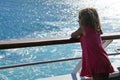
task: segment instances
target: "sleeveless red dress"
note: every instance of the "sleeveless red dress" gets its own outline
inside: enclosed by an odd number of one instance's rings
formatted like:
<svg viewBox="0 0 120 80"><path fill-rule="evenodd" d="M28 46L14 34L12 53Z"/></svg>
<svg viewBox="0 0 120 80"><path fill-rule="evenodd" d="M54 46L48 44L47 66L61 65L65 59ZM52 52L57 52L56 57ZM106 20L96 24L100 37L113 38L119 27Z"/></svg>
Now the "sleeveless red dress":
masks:
<svg viewBox="0 0 120 80"><path fill-rule="evenodd" d="M110 62L107 54L103 48L102 45L102 41L100 35L100 33L93 29L88 26L84 26L85 34L86 35L81 35L80 39L82 50L82 67L81 71L80 76L83 76L92 77L92 74L101 73L110 73L114 72L114 70Z"/></svg>

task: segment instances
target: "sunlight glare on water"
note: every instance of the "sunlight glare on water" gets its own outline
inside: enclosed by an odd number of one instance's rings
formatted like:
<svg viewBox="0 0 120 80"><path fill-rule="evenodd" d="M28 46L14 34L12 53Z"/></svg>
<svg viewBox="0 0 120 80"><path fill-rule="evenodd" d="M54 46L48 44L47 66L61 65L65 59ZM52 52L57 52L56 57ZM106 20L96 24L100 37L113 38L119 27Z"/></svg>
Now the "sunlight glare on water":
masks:
<svg viewBox="0 0 120 80"><path fill-rule="evenodd" d="M92 7L96 8L100 16L102 27L104 33L116 33L120 32L120 12L119 8L120 2L119 0L16 0L0 0L0 40L24 39L39 38L51 38L70 37L70 34L76 30L79 27L77 22L78 18L78 14L79 10L84 9L82 8ZM81 56L82 51L79 43L74 44L56 45L52 46L34 47L30 48L14 49L4 50L0 50L0 66L10 65L14 64L25 63L40 61L52 60L59 59L75 57L77 57ZM70 61L68 62L64 62L48 64L32 66L19 68L3 70L0 71L0 79L7 80L35 80L39 78L51 77L52 76L62 75L71 73L78 62L79 61ZM117 50L115 49L120 49L120 40L116 40L105 49L109 53L114 52ZM120 59L120 56L111 56L110 58L113 65L116 66L120 66L118 65L117 65Z"/></svg>

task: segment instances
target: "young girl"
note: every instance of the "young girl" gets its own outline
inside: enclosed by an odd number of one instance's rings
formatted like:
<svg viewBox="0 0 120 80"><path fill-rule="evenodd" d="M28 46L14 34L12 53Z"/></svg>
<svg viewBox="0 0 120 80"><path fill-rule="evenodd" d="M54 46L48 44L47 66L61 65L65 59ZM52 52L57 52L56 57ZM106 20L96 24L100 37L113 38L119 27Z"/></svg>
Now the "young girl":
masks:
<svg viewBox="0 0 120 80"><path fill-rule="evenodd" d="M114 71L114 70L110 62L107 54L104 49L103 49L100 35L102 34L101 26L99 18L97 11L93 8L88 8L81 10L79 13L79 18L78 22L80 26L80 28L71 34L72 39L73 38L77 38L80 37L80 39L82 50L82 68L80 76L94 77L92 78L95 80L110 80L108 79L109 77L109 73L115 72Z"/></svg>

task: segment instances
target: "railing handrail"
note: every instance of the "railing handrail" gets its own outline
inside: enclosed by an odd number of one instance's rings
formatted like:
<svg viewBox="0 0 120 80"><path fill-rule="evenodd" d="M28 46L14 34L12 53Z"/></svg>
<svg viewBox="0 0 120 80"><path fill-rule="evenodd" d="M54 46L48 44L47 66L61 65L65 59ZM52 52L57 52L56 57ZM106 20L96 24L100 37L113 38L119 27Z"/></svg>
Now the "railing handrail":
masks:
<svg viewBox="0 0 120 80"><path fill-rule="evenodd" d="M4 41L0 41L0 49L5 49L20 48L28 47L43 46L52 45L59 44L63 44L74 43L79 42L79 39L72 39L65 37L67 38L51 38L47 39L49 38L41 39L35 39L21 40L16 40ZM111 34L107 35L109 34L105 35L103 35L101 36L102 40L107 40L116 39L120 39L120 33L116 34L115 33Z"/></svg>
<svg viewBox="0 0 120 80"><path fill-rule="evenodd" d="M53 45L57 44L61 44L74 43L79 42L79 39L75 39L65 38L59 38L61 39L58 38L54 39L56 38L52 38L50 39L36 39L22 40L18 40L4 41L0 41L0 51L1 49L5 49L20 48L27 47L42 46ZM19 67L28 66L32 65L43 64L57 62L67 61L81 59L81 57L77 57L79 58L70 58L66 59L54 60L50 61L36 62L32 63L20 64L8 66L1 66L0 69L5 69ZM115 34L103 35L100 37L104 40L109 40L120 39L120 32L119 34ZM110 55L116 55L120 54L120 53L115 54L115 53L111 54L107 54Z"/></svg>
<svg viewBox="0 0 120 80"><path fill-rule="evenodd" d="M69 58L56 60L44 61L37 62L29 63L20 64L12 65L4 66L0 66L0 70L5 69L13 68L22 67L36 65L45 64L59 62L70 61L75 60L82 59L82 57L77 57L75 58ZM108 54L108 56L117 55L119 55L120 53L110 53L112 54Z"/></svg>

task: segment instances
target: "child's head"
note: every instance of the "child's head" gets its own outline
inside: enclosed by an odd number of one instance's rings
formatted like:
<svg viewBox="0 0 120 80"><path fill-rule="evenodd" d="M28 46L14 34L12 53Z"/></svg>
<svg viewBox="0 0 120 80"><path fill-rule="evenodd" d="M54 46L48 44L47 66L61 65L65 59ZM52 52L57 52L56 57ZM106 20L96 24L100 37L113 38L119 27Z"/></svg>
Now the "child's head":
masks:
<svg viewBox="0 0 120 80"><path fill-rule="evenodd" d="M96 10L97 9L91 8L87 8L82 10L79 12L79 18L78 16L81 27L82 26L88 26L98 31L102 34L101 26L98 14Z"/></svg>

